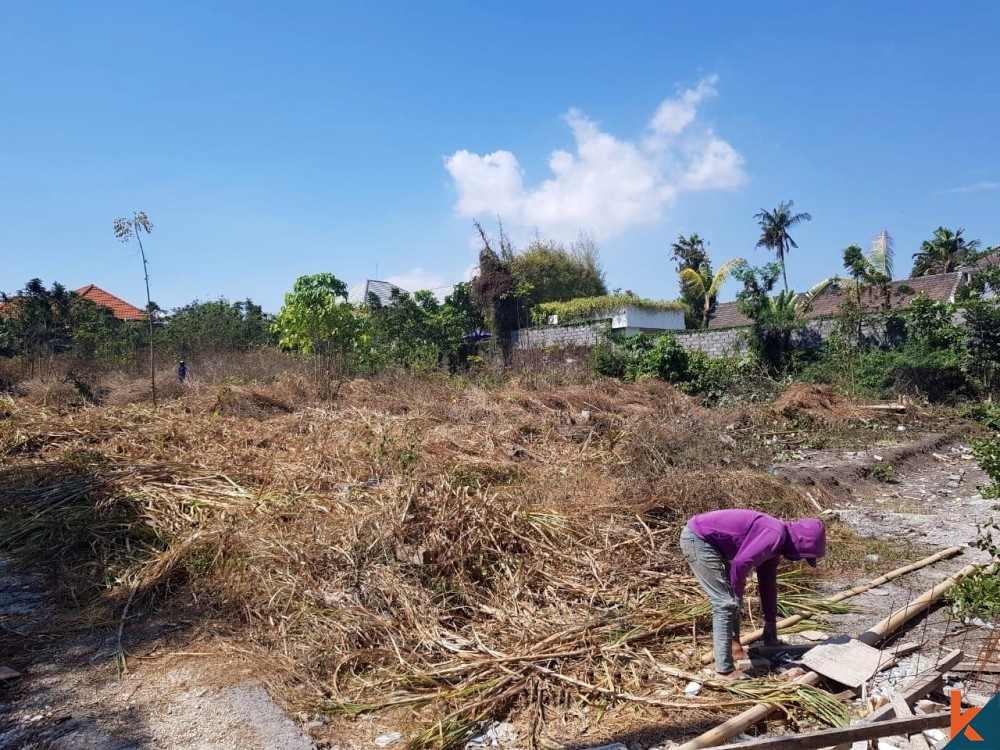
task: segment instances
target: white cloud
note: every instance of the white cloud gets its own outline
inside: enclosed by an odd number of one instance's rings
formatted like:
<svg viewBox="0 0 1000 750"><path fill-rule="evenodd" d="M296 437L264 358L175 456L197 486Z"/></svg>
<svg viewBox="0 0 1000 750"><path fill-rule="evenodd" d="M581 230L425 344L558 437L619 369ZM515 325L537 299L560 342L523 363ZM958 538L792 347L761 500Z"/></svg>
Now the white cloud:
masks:
<svg viewBox="0 0 1000 750"><path fill-rule="evenodd" d="M694 122L696 118L698 105L706 99L717 96L715 85L718 81L718 75L711 75L701 80L695 88L683 92L675 98L665 100L659 105L650 124L650 129L659 137L677 135Z"/></svg>
<svg viewBox="0 0 1000 750"><path fill-rule="evenodd" d="M459 197L455 208L462 216L500 216L505 222L522 227L535 227L563 239L571 239L582 228L604 238L639 224L658 221L663 208L684 191L732 189L746 183L742 156L726 141L698 122L698 106L716 95L716 75L701 80L696 86L660 103L641 138L627 141L602 131L597 123L575 108L564 114L576 144L573 151L555 150L548 159L552 176L534 186L525 186L524 171L514 154L502 150L481 156L462 149L448 157L445 165L453 180Z"/></svg>
<svg viewBox="0 0 1000 750"><path fill-rule="evenodd" d="M389 276L385 280L407 291L412 292L423 290L429 290L446 286L446 282L443 277L437 274L424 271L421 267L417 267L398 275Z"/></svg>
<svg viewBox="0 0 1000 750"><path fill-rule="evenodd" d="M955 194L995 190L1000 189L1000 182L990 181L981 181L976 183L945 190L939 192L939 194Z"/></svg>

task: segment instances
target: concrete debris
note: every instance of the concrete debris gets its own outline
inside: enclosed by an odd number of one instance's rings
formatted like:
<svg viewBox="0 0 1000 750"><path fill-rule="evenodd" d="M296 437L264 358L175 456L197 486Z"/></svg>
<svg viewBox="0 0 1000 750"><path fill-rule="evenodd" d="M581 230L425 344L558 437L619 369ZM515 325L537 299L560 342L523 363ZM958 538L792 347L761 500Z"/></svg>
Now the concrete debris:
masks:
<svg viewBox="0 0 1000 750"><path fill-rule="evenodd" d="M891 698L899 686L910 681L916 676L925 672L934 666L933 661L916 653L915 655L901 659L899 663L891 669L879 673L873 678L869 695L874 699L884 698Z"/></svg>
<svg viewBox="0 0 1000 750"><path fill-rule="evenodd" d="M826 632L817 630L806 630L797 634L801 637L811 642L818 642L826 640L830 635Z"/></svg>
<svg viewBox="0 0 1000 750"><path fill-rule="evenodd" d="M965 695L964 701L971 706L978 708L984 707L992 698L975 693L969 692Z"/></svg>
<svg viewBox="0 0 1000 750"><path fill-rule="evenodd" d="M915 713L920 714L931 714L946 710L947 707L940 703L927 699L920 699L915 706Z"/></svg>

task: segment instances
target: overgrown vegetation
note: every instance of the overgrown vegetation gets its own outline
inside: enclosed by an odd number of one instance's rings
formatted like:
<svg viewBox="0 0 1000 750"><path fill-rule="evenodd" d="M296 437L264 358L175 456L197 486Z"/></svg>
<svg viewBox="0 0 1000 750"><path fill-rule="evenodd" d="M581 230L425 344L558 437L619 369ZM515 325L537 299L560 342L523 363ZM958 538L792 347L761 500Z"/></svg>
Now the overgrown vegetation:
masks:
<svg viewBox="0 0 1000 750"><path fill-rule="evenodd" d="M606 318L628 306L651 312L665 311L686 312L688 308L685 304L675 301L645 299L626 294L616 294L574 299L567 302L553 302L538 304L533 309L533 322L538 325L545 324L551 316L557 316L559 325L596 320Z"/></svg>
<svg viewBox="0 0 1000 750"><path fill-rule="evenodd" d="M717 403L731 388L739 373L738 360L714 359L699 351L690 352L683 348L671 334L664 334L653 337L641 333L633 336L612 335L610 342L596 346L591 355L592 367L598 375L620 378L626 382L635 382L645 378L657 378L671 383L684 393L703 396L706 403Z"/></svg>

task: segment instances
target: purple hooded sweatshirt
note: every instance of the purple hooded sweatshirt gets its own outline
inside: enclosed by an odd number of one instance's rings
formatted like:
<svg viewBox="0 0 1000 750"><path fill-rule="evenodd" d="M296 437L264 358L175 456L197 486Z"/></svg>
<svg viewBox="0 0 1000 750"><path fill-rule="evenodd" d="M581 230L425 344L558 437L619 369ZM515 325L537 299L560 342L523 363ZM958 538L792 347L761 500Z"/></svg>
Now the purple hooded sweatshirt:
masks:
<svg viewBox="0 0 1000 750"><path fill-rule="evenodd" d="M719 550L729 562L730 591L737 597L743 597L747 576L756 567L762 607L765 619L774 622L777 614L777 563L782 556L792 560L804 559L812 565L825 554L825 527L821 520L812 517L792 522L785 522L762 513L745 509L729 509L709 512L692 517L687 525L694 534Z"/></svg>

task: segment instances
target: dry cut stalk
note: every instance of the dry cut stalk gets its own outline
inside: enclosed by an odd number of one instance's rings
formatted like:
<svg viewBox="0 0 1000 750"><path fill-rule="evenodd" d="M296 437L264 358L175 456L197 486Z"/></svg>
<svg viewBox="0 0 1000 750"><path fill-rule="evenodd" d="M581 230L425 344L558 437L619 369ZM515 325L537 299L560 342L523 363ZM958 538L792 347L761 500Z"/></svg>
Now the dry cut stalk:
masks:
<svg viewBox="0 0 1000 750"><path fill-rule="evenodd" d="M907 622L930 607L943 596L945 592L961 578L971 574L983 566L971 564L946 579L872 627L859 637L860 641L873 645L899 630ZM773 703L764 703L751 708L680 746L677 750L701 750L719 745L754 724L762 721L781 706ZM815 672L809 672L794 681L809 685L817 685L823 677Z"/></svg>
<svg viewBox="0 0 1000 750"><path fill-rule="evenodd" d="M894 579L962 552L964 548L956 545L940 551L931 556L889 572L877 578L860 585L834 595L825 600L830 603L837 603L881 585ZM804 620L809 615L794 615L777 622L778 628L786 628ZM763 628L752 631L741 637L741 643L746 646L754 642L763 636ZM703 664L708 664L715 658L711 653L702 656L701 660Z"/></svg>

